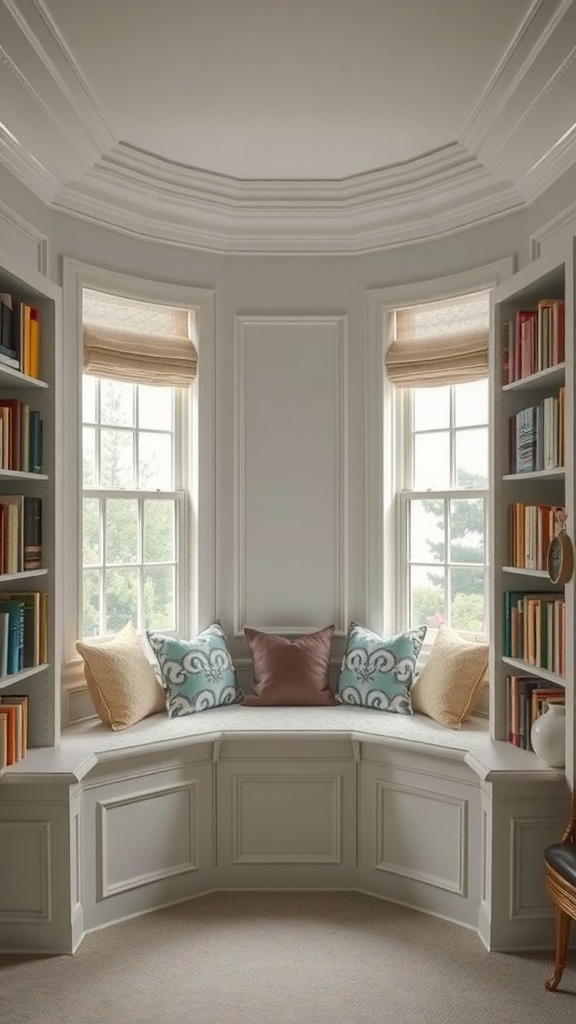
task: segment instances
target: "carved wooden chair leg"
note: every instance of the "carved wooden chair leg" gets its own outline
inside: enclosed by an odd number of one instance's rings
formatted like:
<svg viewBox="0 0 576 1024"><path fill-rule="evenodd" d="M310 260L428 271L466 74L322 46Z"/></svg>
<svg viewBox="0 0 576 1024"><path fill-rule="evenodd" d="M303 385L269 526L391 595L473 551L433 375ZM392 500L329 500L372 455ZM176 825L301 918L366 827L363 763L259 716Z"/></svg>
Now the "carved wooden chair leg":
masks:
<svg viewBox="0 0 576 1024"><path fill-rule="evenodd" d="M556 941L555 964L553 976L545 982L546 989L550 991L555 991L559 984L563 974L566 962L570 929L572 918L558 906L556 908Z"/></svg>

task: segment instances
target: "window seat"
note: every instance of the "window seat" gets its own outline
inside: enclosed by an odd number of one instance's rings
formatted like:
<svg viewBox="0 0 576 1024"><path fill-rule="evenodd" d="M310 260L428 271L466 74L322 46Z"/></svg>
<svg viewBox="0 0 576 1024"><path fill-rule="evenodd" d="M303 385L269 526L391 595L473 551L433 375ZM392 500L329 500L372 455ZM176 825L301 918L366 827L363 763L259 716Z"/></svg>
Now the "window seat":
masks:
<svg viewBox="0 0 576 1024"><path fill-rule="evenodd" d="M475 929L489 950L545 945L553 927L552 911L538 869L543 847L558 834L566 816L566 787L563 772L545 768L533 754L490 739L486 719L474 718L458 731L450 730L419 714L404 716L349 706L253 708L232 705L171 720L161 712L122 732L112 732L94 717L65 729L58 747L35 749L3 775L0 786L0 830L5 861L21 865L16 884L10 874L0 877L0 951L74 952L88 931L217 889L351 889L405 904Z"/></svg>
<svg viewBox="0 0 576 1024"><path fill-rule="evenodd" d="M320 739L338 736L364 742L370 742L466 761L481 778L487 778L491 772L516 771L543 774L548 780L551 774L562 775L545 767L533 754L490 738L486 718L474 717L459 730L449 729L420 714L400 715L349 706L326 707L274 707L257 709L234 705L176 718L156 714L125 730L114 732L95 718L64 728L59 747L31 749L26 758L11 768L4 778L8 780L40 773L57 774L72 772L80 779L99 761L121 760L132 755L189 745L191 741L213 741L242 736L257 741L259 736Z"/></svg>

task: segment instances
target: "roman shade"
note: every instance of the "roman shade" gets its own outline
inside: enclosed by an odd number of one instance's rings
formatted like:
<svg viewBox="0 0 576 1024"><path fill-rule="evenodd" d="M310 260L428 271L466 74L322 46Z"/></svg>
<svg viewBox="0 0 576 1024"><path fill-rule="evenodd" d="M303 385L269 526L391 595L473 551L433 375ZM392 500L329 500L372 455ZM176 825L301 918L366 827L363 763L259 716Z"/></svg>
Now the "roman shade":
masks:
<svg viewBox="0 0 576 1024"><path fill-rule="evenodd" d="M396 385L403 388L432 387L461 383L480 379L488 375L489 313L489 290L484 290L443 300L397 309L391 315L393 339L387 351L385 362L388 379Z"/></svg>
<svg viewBox="0 0 576 1024"><path fill-rule="evenodd" d="M128 382L181 388L190 386L195 377L197 368L197 353L190 336L194 326L193 313L189 310L135 300L92 290L83 289L83 335L84 373Z"/></svg>

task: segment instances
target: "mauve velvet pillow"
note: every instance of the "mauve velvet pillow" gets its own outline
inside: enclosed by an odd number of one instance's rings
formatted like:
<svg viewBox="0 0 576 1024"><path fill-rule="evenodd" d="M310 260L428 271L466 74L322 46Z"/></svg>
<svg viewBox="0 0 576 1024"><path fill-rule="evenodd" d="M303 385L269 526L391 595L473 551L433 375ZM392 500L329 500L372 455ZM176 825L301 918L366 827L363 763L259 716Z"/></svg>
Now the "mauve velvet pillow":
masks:
<svg viewBox="0 0 576 1024"><path fill-rule="evenodd" d="M329 661L334 626L330 625L319 631L305 635L294 641L246 627L244 631L252 656L255 695L246 695L241 703L250 706L292 706L333 705L337 703L329 684Z"/></svg>

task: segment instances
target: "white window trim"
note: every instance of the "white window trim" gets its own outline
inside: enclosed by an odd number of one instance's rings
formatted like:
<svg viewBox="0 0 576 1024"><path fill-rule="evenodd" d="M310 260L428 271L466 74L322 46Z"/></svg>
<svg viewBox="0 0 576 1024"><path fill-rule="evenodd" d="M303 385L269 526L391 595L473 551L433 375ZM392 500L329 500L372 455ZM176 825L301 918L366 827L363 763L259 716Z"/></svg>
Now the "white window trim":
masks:
<svg viewBox="0 0 576 1024"><path fill-rule="evenodd" d="M81 660L75 652L75 642L79 635L81 572L80 555L82 472L81 431L82 421L82 289L91 288L140 300L194 309L196 313L199 371L191 405L190 444L197 457L192 459L192 492L194 496L190 527L194 545L193 555L196 568L186 626L192 636L216 617L216 377L215 294L213 290L165 283L132 276L87 264L65 257L63 261L63 361L57 371L63 383L62 436L54 439L62 458L61 486L64 515L63 531L66 547L55 592L62 594L62 680L63 686L62 725L78 717L71 710L71 702L84 688Z"/></svg>
<svg viewBox="0 0 576 1024"><path fill-rule="evenodd" d="M386 379L384 369L385 352L391 340L388 321L393 310L406 306L451 298L464 293L494 287L515 273L515 259L511 256L499 261L447 276L409 284L371 289L366 292L367 347L366 376L366 533L365 561L366 567L366 622L369 627L388 635L397 631L402 624L402 608L398 593L398 559L399 543L396 503L396 468L403 457L402 439L394 428L394 405L396 389Z"/></svg>

